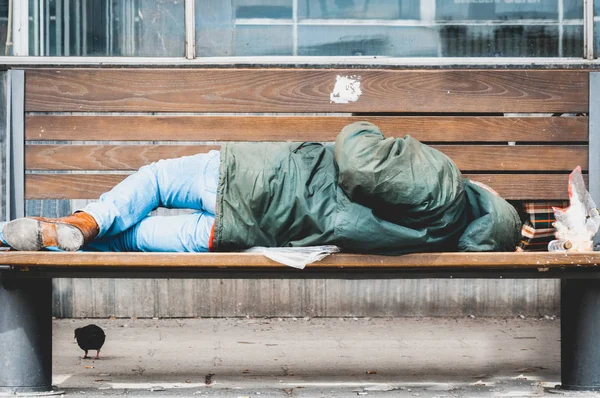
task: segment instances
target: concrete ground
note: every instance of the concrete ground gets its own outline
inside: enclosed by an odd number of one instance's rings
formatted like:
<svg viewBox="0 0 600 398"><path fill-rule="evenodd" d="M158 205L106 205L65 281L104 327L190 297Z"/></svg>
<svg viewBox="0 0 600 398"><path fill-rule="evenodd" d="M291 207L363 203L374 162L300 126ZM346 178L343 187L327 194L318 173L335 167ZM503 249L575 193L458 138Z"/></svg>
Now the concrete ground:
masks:
<svg viewBox="0 0 600 398"><path fill-rule="evenodd" d="M408 397L451 397L600 396L589 393L566 393L555 388L560 379L560 321L554 318L528 319L466 318L356 318L312 319L307 318L179 319L97 319L55 320L53 342L53 383L68 396L126 396L311 397L393 396ZM98 359L81 359L82 353L73 337L73 329L92 323L105 329L107 339Z"/></svg>

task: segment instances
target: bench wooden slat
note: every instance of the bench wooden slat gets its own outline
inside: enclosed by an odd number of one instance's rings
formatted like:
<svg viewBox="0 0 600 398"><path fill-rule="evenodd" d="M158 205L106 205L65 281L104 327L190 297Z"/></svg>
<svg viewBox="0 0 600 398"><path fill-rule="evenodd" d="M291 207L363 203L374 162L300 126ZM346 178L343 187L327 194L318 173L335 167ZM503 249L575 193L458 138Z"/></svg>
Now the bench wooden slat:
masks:
<svg viewBox="0 0 600 398"><path fill-rule="evenodd" d="M103 193L109 190L126 177L126 175L118 174L26 174L25 199L96 199ZM568 174L472 174L466 173L466 177L488 184L498 192L504 198L514 200L549 200L568 199L567 185L568 181ZM587 185L587 174L584 178Z"/></svg>
<svg viewBox="0 0 600 398"><path fill-rule="evenodd" d="M26 145L26 169L31 170L114 170L131 171L157 160L204 153L214 149L219 149L220 145Z"/></svg>
<svg viewBox="0 0 600 398"><path fill-rule="evenodd" d="M26 168L30 170L135 170L148 163L162 159L208 152L212 149L219 149L219 146L211 145L27 145L26 150ZM525 145L520 146L496 145L432 145L437 149L448 155L463 172L487 170L492 171L570 171L579 165L586 171L588 167L588 147L583 145L559 146Z"/></svg>
<svg viewBox="0 0 600 398"><path fill-rule="evenodd" d="M318 116L164 116L139 115L123 116L91 115L82 116L31 114L26 117L26 140L95 140L126 141L130 140L169 141L333 141L340 130L346 125L358 120L370 121L380 127L386 136L401 136L409 134L424 142L466 142L470 141L491 142L588 142L588 118L583 116L573 117L432 116L370 116L340 117Z"/></svg>
<svg viewBox="0 0 600 398"><path fill-rule="evenodd" d="M52 70L38 69L28 70L26 76L26 111L69 111L74 112L97 111L124 112L287 112L293 113L316 112L420 112L462 113L535 112L588 112L588 73L583 71L529 70L426 70L320 69L264 69L183 69L166 71L158 69L64 69ZM345 103L335 103L331 99L337 76L347 76L360 83L360 95L357 101Z"/></svg>
<svg viewBox="0 0 600 398"><path fill-rule="evenodd" d="M492 171L570 171L580 164L583 170L588 170L588 146L552 146L530 145L516 146L502 145L471 145L467 146L457 145L434 145L433 147L441 151L447 155L456 163L460 170L467 172L483 170Z"/></svg>
<svg viewBox="0 0 600 398"><path fill-rule="evenodd" d="M398 256L340 254L333 254L320 261L307 265L307 268L329 268L333 267L356 268L465 268L482 269L486 268L515 269L523 268L584 267L600 265L600 252L582 253L556 253L540 252L518 253L513 252L491 253L463 253L448 252L444 253L417 253ZM101 267L105 268L118 267L126 268L149 267L171 268L176 267L205 267L228 268L252 267L285 268L288 267L269 259L260 254L240 253L139 253L123 252L119 253L109 252L13 252L0 252L2 264L17 266L37 266L42 267L53 266L73 268L78 267Z"/></svg>

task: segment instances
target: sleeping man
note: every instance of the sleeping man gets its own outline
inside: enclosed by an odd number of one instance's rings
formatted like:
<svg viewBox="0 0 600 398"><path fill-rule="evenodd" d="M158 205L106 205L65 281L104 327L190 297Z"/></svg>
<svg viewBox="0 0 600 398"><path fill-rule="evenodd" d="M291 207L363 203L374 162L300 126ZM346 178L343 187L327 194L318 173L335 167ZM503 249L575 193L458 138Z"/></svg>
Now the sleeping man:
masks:
<svg viewBox="0 0 600 398"><path fill-rule="evenodd" d="M514 251L520 234L520 220L514 208L486 186L463 178L457 167L447 156L409 136L402 138L385 138L374 124L359 122L345 127L338 135L335 144L303 143L227 143L218 151L159 161L143 167L81 210L63 218L21 218L7 223L2 230L2 242L16 250L41 250L50 246L65 250L198 252L243 250L254 246L285 247L336 245L346 252L389 254L440 251ZM172 216L148 216L157 207L192 209L194 213Z"/></svg>

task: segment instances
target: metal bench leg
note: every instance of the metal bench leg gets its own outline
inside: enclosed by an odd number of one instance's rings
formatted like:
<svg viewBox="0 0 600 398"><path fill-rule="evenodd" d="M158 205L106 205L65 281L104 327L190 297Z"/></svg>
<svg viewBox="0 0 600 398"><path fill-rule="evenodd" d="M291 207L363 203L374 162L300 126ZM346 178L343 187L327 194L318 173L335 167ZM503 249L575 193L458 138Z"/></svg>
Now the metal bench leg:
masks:
<svg viewBox="0 0 600 398"><path fill-rule="evenodd" d="M561 287L561 371L562 389L573 390L600 390L600 281L596 280L576 279L563 279Z"/></svg>
<svg viewBox="0 0 600 398"><path fill-rule="evenodd" d="M52 279L20 279L8 278L0 273L0 394L26 392L48 392L52 390Z"/></svg>

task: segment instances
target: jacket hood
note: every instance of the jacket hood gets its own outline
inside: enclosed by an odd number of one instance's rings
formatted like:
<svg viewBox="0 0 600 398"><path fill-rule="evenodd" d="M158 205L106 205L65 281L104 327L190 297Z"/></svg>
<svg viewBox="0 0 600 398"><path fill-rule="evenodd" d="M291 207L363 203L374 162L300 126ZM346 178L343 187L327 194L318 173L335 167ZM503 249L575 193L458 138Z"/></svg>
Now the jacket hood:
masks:
<svg viewBox="0 0 600 398"><path fill-rule="evenodd" d="M512 205L502 198L490 188L478 182L465 179L464 185L469 204L470 222L460 238L458 244L458 250L463 251L515 251L520 236L521 222L517 212Z"/></svg>

